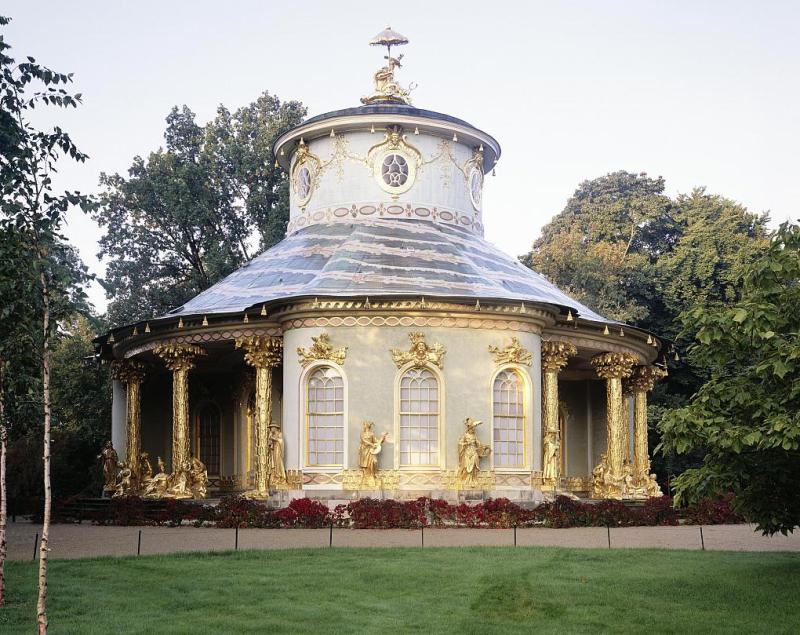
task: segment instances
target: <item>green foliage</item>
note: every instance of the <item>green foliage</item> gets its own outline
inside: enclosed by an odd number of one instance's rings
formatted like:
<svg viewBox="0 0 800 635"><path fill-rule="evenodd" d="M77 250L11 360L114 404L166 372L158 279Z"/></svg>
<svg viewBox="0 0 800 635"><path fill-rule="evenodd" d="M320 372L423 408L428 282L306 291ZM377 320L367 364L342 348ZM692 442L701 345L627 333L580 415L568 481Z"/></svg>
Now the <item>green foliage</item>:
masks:
<svg viewBox="0 0 800 635"><path fill-rule="evenodd" d="M220 105L216 118L205 126L197 125L194 114L186 107L173 109L167 118L166 147L150 154L146 160L136 156L127 179L117 174L100 176L105 190L98 206L94 208L94 217L105 228L100 255L109 259L104 286L111 301L108 316L112 327L160 315L181 304L244 264L256 254L252 239L255 232L263 249L282 239L288 219L288 186L276 164L270 147L278 136L301 121L306 109L298 102L283 102L265 92L256 101L232 113Z"/></svg>
<svg viewBox="0 0 800 635"><path fill-rule="evenodd" d="M631 549L479 548L355 548L326 549L294 549L52 561L51 612L54 627L69 633L140 633L144 631L209 633L238 632L309 633L523 633L789 633L798 631L797 597L800 592L800 556L795 553L745 553ZM35 562L9 562L9 605L0 615L0 629L5 633L30 633L34 627ZM114 533L121 549L136 550L136 531ZM142 547L145 552L159 536L144 534Z"/></svg>
<svg viewBox="0 0 800 635"><path fill-rule="evenodd" d="M65 215L72 206L89 204L89 199L78 192L58 192L53 189L52 177L62 157L82 162L85 158L63 129L39 130L30 122L32 111L43 106L76 107L81 98L66 91L72 77L40 65L31 56L19 64L7 54L9 47L0 36L0 221L0 362L4 376L4 424L9 430L9 497L41 494L42 428L42 375L47 345L55 347L51 361L54 415L53 436L54 451L53 466L57 480L59 468L66 473L82 469L76 452L67 451L58 456L66 432L74 426L77 443L94 443L97 435L87 434L87 428L63 423L70 420L96 427L104 401L97 391L104 388L102 381L82 385L83 399L78 402L71 384L81 379L83 356L91 353L88 328L75 313L89 311L82 288L89 277L75 250L60 235ZM81 345L72 351L72 335L63 329L79 328ZM49 329L44 330L45 296L48 303ZM72 482L66 479L55 487L69 489ZM0 19L0 25L7 24L9 19Z"/></svg>
<svg viewBox="0 0 800 635"><path fill-rule="evenodd" d="M791 531L800 522L800 327L800 225L783 224L772 238L767 253L747 266L739 300L733 305L714 308L699 306L686 313L684 333L695 335L696 341L689 351L692 364L708 369L709 379L692 398L688 405L667 414L661 423L662 450L683 454L702 448L706 452L702 465L684 472L674 483L678 497L691 501L717 493L734 492L736 507L767 533Z"/></svg>
<svg viewBox="0 0 800 635"><path fill-rule="evenodd" d="M672 201L664 193L664 180L623 172L617 172L581 184L562 211L543 230L524 262L604 316L628 322L675 341L681 351L692 338L692 332L683 328L682 316L692 309L728 305L740 298L742 271L767 248L766 215L753 215L734 201L697 189ZM682 407L709 376L703 365L690 358L672 368L667 379L659 383L650 398L649 419L654 425L668 409ZM653 458L653 468L664 478L702 460L702 448L683 455L667 454ZM659 442L658 429L651 427L651 447Z"/></svg>
<svg viewBox="0 0 800 635"><path fill-rule="evenodd" d="M549 278L552 282L601 314L611 318L633 323L641 322L650 316L653 292L649 266L657 254L669 248L674 239L675 223L671 213L673 204L663 193L664 179L651 179L645 174L636 175L621 171L581 184L567 203L565 209L544 227L531 252L522 258L524 263Z"/></svg>

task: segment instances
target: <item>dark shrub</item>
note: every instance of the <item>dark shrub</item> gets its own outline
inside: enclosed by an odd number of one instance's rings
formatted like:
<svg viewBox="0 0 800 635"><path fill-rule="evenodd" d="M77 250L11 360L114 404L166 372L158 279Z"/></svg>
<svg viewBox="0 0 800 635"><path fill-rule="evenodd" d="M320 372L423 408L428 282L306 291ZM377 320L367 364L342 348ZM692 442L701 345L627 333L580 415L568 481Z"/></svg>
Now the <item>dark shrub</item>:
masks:
<svg viewBox="0 0 800 635"><path fill-rule="evenodd" d="M683 512L687 524L703 525L722 524L735 524L745 522L745 518L733 509L734 495L730 494L714 498L708 498L700 500L696 504L688 506Z"/></svg>

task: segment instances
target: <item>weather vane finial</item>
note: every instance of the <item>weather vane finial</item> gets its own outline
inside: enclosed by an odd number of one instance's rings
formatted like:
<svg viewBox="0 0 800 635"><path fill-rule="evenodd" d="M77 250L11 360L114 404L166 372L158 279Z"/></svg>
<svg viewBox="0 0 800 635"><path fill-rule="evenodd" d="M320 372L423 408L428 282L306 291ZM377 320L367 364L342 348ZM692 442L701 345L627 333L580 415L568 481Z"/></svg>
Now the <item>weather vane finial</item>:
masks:
<svg viewBox="0 0 800 635"><path fill-rule="evenodd" d="M397 58L391 57L391 47L408 44L409 40L404 36L392 30L388 25L387 27L368 42L372 46L387 46L387 55L383 56L387 60L387 64L374 73L375 88L373 94L362 98L362 103L367 104L392 103L411 104L410 93L415 87L412 83L407 90L399 85L394 78L394 70L401 67L402 53Z"/></svg>

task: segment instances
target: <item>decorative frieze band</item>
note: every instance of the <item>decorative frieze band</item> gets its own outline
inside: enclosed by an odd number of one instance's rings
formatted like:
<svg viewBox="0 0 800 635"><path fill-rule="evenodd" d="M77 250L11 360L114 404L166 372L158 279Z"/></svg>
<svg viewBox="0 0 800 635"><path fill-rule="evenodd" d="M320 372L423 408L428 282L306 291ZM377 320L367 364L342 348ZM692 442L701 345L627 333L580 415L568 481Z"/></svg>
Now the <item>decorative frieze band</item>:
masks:
<svg viewBox="0 0 800 635"><path fill-rule="evenodd" d="M521 321L486 318L430 317L394 316L349 316L341 317L329 317L299 318L291 319L284 323L284 330L313 327L354 327L377 326L464 328L479 329L492 329L497 330L536 333L541 331L537 325Z"/></svg>
<svg viewBox="0 0 800 635"><path fill-rule="evenodd" d="M307 226L322 222L328 223L335 222L351 223L354 221L378 218L409 218L450 225L454 225L468 229L479 235L483 235L483 226L476 214L427 206L419 206L409 203L404 205L379 203L358 205L354 203L349 206L330 207L303 212L290 221L287 228L287 236Z"/></svg>

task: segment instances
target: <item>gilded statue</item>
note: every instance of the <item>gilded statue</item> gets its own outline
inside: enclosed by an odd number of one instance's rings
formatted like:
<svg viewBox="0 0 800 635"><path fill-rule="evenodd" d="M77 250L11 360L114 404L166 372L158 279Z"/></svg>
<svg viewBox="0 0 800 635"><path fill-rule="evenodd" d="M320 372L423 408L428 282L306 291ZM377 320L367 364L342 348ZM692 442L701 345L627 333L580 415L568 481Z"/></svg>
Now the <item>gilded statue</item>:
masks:
<svg viewBox="0 0 800 635"><path fill-rule="evenodd" d="M206 498L208 485L208 476L205 464L198 457L192 457L190 463L191 464L190 473L191 490L195 498Z"/></svg>
<svg viewBox="0 0 800 635"><path fill-rule="evenodd" d="M374 87L374 94L361 98L362 103L369 104L384 102L391 102L407 104L411 103L410 91L414 88L413 83L407 90L396 82L394 75L395 69L402 68L401 60L404 58L402 53L398 57L384 56L386 60L386 65L377 70L373 75Z"/></svg>
<svg viewBox="0 0 800 635"><path fill-rule="evenodd" d="M139 489L143 491L151 481L153 476L153 469L147 452L141 452L139 460L139 474L138 479Z"/></svg>
<svg viewBox="0 0 800 635"><path fill-rule="evenodd" d="M543 469L542 476L544 484L556 485L559 478L559 471L558 467L559 457L559 446L558 433L553 430L546 432L543 443Z"/></svg>
<svg viewBox="0 0 800 635"><path fill-rule="evenodd" d="M375 486L378 484L377 473L378 457L382 449L382 445L389 433L384 432L379 438L375 436L373 429L374 423L370 421L364 421L362 424L362 430L360 438L359 453L359 465L362 474L361 483L368 486Z"/></svg>
<svg viewBox="0 0 800 635"><path fill-rule="evenodd" d="M176 466L170 479L170 486L166 493L166 497L178 499L187 499L193 497L191 489L191 461L188 460L183 463Z"/></svg>
<svg viewBox="0 0 800 635"><path fill-rule="evenodd" d="M478 477L480 470L480 460L486 457L492 452L488 445L479 442L475 433L475 428L483 422L467 417L464 422L465 426L465 431L459 439L458 444L459 470L459 477L463 485L468 488L477 486L478 481Z"/></svg>
<svg viewBox="0 0 800 635"><path fill-rule="evenodd" d="M132 481L132 472L129 466L125 463L119 463L119 473L117 479L114 497L126 496L130 494L133 486Z"/></svg>
<svg viewBox="0 0 800 635"><path fill-rule="evenodd" d="M268 451L267 462L268 477L270 484L286 483L286 473L284 461L284 446L282 433L279 425L273 422L269 427L267 442L268 443L267 450Z"/></svg>
<svg viewBox="0 0 800 635"><path fill-rule="evenodd" d="M170 485L170 476L166 471L166 466L160 455L157 459L158 473L153 476L143 490L143 497L150 498L162 498L166 493Z"/></svg>
<svg viewBox="0 0 800 635"><path fill-rule="evenodd" d="M117 453L110 440L105 443L97 460L101 461L104 481L103 494L115 492L117 488L117 479L119 458Z"/></svg>
<svg viewBox="0 0 800 635"><path fill-rule="evenodd" d="M634 467L626 458L623 463L622 477L615 478L608 462L607 454L603 453L599 462L592 472L592 497L598 499L610 498L615 499L642 499L650 497L659 497L663 495L656 479L656 475L651 473L649 476L637 478Z"/></svg>
<svg viewBox="0 0 800 635"><path fill-rule="evenodd" d="M362 103L366 104L383 103L381 102L411 104L410 93L414 86L410 86L408 90L397 84L394 78L394 70L401 67L402 54L397 57L392 57L391 50L392 46L398 46L408 44L408 38L394 31L388 26L368 42L372 46L387 46L387 53L384 57L387 63L374 74L375 89L372 95L361 98Z"/></svg>

